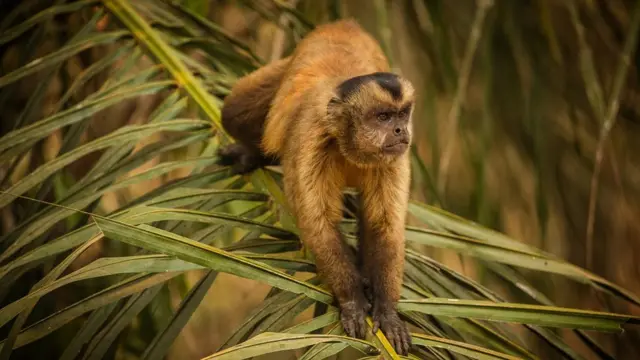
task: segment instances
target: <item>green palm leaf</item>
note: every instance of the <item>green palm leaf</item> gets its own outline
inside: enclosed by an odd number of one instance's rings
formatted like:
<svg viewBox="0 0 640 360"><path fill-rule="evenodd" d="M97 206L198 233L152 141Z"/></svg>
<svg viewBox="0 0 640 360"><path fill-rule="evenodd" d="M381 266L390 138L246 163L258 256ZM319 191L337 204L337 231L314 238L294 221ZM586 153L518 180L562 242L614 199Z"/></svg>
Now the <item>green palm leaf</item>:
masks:
<svg viewBox="0 0 640 360"><path fill-rule="evenodd" d="M4 210L0 247L0 326L6 338L0 342L0 359L44 353L64 359L113 357L115 353L134 358L166 358L197 310L211 305L204 300L225 273L272 287L256 308L223 340L211 359L237 359L297 350L303 359L322 359L353 350L365 359L374 354L385 359L421 358L534 359L538 352L525 340L528 335L538 336L565 358L582 359L583 351L552 328L568 328L600 358L613 358L604 348L582 330L613 332L640 322L632 315L555 306L554 298L518 269L534 270L535 275L570 279L637 306L638 296L603 277L542 250L444 210L414 200L408 213L423 225L407 226L406 273L398 310L411 327L414 347L409 357L398 357L381 331L361 341L344 336L332 294L323 287L313 262L306 258L284 196L280 169L259 169L249 176L234 176L216 165L216 149L232 141L221 126L220 105L236 79L264 63L254 47L195 10L207 8L178 1L77 0L48 2L27 0L11 9L0 23L0 47L8 53L0 66L0 106L19 110L2 118L0 145L0 207ZM453 92L457 80L455 38L449 31L444 2L398 2L394 11L417 10L407 18L417 44L446 75L426 87L434 94L439 88ZM299 1L296 6L270 0L261 2L241 1L239 6L286 32L288 47L316 25L308 19L322 19L322 11L340 14L340 2ZM498 275L498 285L514 286L526 299L495 292L493 285L466 276L425 255L424 248L446 249L477 260L478 268ZM580 75L585 79L587 105L598 113L605 107L606 86L597 83L601 76L587 37L580 36ZM438 159L429 164L416 145L413 155L419 175L416 186L445 206L451 201L446 194L428 194L436 190ZM383 22L384 47L397 63L399 57L389 36L394 16L383 0L375 2L373 17ZM478 179L477 214L485 221L490 210L484 190L485 179ZM340 226L349 244L356 246L357 222L346 217ZM486 93L495 88L494 56L485 57ZM537 65L519 51L515 55L521 77L526 80L527 68ZM543 32L559 57L557 35L547 21ZM500 116L487 98L482 110L485 121ZM493 4L497 19L521 5ZM570 7L573 28L582 29L578 4ZM506 34L511 47L523 49L522 34ZM548 204L541 194L536 194L541 215ZM481 177L492 170L483 162L476 167ZM435 96L427 101L431 118L436 112ZM478 48L490 52L498 41L494 39ZM433 152L439 154L437 134L431 134ZM60 145L52 150L46 144L58 137ZM221 11L218 1L210 3L213 12ZM25 96L23 85L36 84ZM200 273L200 279L191 286L191 276ZM313 317L299 321L313 307ZM500 31L492 22L486 32ZM510 18L505 28L518 27ZM486 22L498 21L489 13ZM61 88L51 96L53 85Z"/></svg>
<svg viewBox="0 0 640 360"><path fill-rule="evenodd" d="M376 350L369 342L341 336L331 335L316 335L294 334L272 333L265 332L241 344L211 355L203 359L241 359L269 353L299 348L320 343L343 343L349 346L353 347L365 354Z"/></svg>

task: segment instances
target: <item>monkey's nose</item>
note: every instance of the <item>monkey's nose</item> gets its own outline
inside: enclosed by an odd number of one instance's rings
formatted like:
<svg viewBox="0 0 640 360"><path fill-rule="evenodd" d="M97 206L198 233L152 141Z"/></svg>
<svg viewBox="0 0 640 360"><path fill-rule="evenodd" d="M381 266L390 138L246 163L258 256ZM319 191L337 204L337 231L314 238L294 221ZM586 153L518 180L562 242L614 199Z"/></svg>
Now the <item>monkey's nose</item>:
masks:
<svg viewBox="0 0 640 360"><path fill-rule="evenodd" d="M397 136L401 134L402 134L403 131L401 127L396 127L394 130L394 134Z"/></svg>

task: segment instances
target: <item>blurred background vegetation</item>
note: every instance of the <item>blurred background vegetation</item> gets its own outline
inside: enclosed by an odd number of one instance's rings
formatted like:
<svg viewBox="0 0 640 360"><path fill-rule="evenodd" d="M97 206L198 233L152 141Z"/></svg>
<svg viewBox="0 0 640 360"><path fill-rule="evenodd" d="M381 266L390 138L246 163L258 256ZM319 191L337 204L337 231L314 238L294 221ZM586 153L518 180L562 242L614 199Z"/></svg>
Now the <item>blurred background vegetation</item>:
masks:
<svg viewBox="0 0 640 360"><path fill-rule="evenodd" d="M157 1L131 1L132 7L164 33L161 37L196 60L187 67L203 78L217 108L235 79L265 62L285 56L313 25L353 16L381 42L395 70L407 76L418 88L412 196L417 199L499 231L599 275L640 295L640 141L640 115L637 38L640 2L631 0L363 0ZM99 1L2 1L1 5L0 136L73 107L122 82L143 84L162 72L173 70L142 54L129 35L114 33L123 19ZM130 125L141 125L160 116L159 108L171 106L172 88L162 88L119 97L84 121L65 128L44 129L43 137L2 147L0 170L3 191L64 153ZM168 359L195 359L214 353L263 301L271 286L221 272L167 352ZM104 356L126 359L139 356L191 288L211 272L193 269L157 288L158 297L119 332ZM640 315L638 307L553 274L520 270L529 281L557 305ZM89 211L108 215L210 163L188 163L105 193L82 206ZM61 203L76 185L106 162L103 152L91 152L49 175L25 196ZM488 263L447 250L424 247L421 251L453 269L487 285L515 302L532 302L502 281ZM129 176L141 174L163 163L212 154L220 139L205 144L155 133L134 143L133 153L154 144L185 143L147 161L118 170ZM630 329L616 335L590 334L610 355L594 352L568 329L557 332L582 358L640 358L640 331ZM1 205L3 252L24 232L15 232L45 207L22 198ZM34 312L35 319L59 310L103 286L102 279L65 286L44 298ZM13 285L1 287L3 306L22 296L58 263L45 261L23 271L4 273ZM67 350L67 339L84 324L77 322L16 351L13 356L37 358ZM72 261L65 275L106 254L132 255L123 243L95 241ZM87 222L86 216L68 215L50 220L50 232L36 235L32 249ZM526 335L528 346L543 360L563 357L538 337ZM174 19L176 7L192 28L200 29L199 16L210 19L215 29L195 34ZM43 71L30 61L66 48L51 71ZM236 214L252 208L228 203L223 210ZM27 64L32 66L17 83L10 79ZM244 234L228 231L223 242L230 243ZM104 33L105 38L91 37L87 43L79 42L90 33ZM46 11L53 6L67 6L63 12ZM185 113L196 114L199 109L191 103ZM308 308L300 318L312 316L313 308ZM2 338L9 336L10 326L2 331ZM348 352L337 357L352 358Z"/></svg>

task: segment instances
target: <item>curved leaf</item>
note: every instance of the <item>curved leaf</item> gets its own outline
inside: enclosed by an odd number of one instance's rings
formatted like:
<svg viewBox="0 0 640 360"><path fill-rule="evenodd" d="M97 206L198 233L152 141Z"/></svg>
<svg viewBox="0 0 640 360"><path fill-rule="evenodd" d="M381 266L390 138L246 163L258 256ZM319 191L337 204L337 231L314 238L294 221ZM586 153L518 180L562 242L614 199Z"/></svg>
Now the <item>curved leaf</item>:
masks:
<svg viewBox="0 0 640 360"><path fill-rule="evenodd" d="M451 249L472 256L491 261L562 275L583 283L587 283L616 295L636 304L640 305L640 300L633 294L598 276L569 263L557 259L540 251L533 251L512 246L507 247L491 242L468 237L412 227L407 227L405 234L407 240L431 246ZM474 229L471 233L475 233L481 230Z"/></svg>
<svg viewBox="0 0 640 360"><path fill-rule="evenodd" d="M422 300L399 300L398 309L405 311L414 311L427 314L445 316L464 317L487 320L532 324L544 326L559 327L594 330L610 332L621 330L621 325L626 324L640 325L640 317L610 313L590 311L556 307L511 303L498 303L487 301L481 301L454 299L431 298Z"/></svg>
<svg viewBox="0 0 640 360"><path fill-rule="evenodd" d="M73 194L61 201L61 206L50 206L42 210L34 216L26 220L3 238L7 238L14 234L19 234L16 239L12 241L10 246L5 251L5 257L8 257L27 245L39 236L45 233L59 221L85 208L106 193L159 176L179 167L187 166L191 163L197 164L202 163L208 164L212 160L202 159L191 160L186 160L183 162L176 162L172 164L161 164L148 170L114 183L108 186L96 191L94 187L99 187L101 182L105 182L111 179L131 168L128 166L119 169L115 169L107 175L98 179L78 193ZM5 266L0 269L0 277L6 271L10 270L10 266ZM142 156L138 161L132 163L133 167L141 162L144 162L146 157ZM198 135L191 139L194 140L201 139ZM37 247L34 251L38 251Z"/></svg>
<svg viewBox="0 0 640 360"><path fill-rule="evenodd" d="M163 285L162 283L146 289L139 293L135 294L125 303L123 307L103 328L90 342L84 355L84 359L98 360L103 359L106 353L119 334L125 327L129 325L133 318L139 314L156 296L160 291Z"/></svg>
<svg viewBox="0 0 640 360"><path fill-rule="evenodd" d="M416 345L421 345L431 347L443 348L474 359L483 360L516 360L521 358L499 353L492 350L482 348L477 346L471 345L465 343L442 338L420 334L411 334L413 343Z"/></svg>
<svg viewBox="0 0 640 360"><path fill-rule="evenodd" d="M220 272L227 272L239 276L267 283L278 288L300 294L304 294L313 299L329 304L333 298L331 294L306 282L298 280L269 266L191 240L178 235L143 225L136 227L117 221L105 218L93 217L97 224L107 237L141 247L151 251L156 251L175 256L186 261L195 263Z"/></svg>
<svg viewBox="0 0 640 360"><path fill-rule="evenodd" d="M90 246L101 239L101 236L95 236L81 247L77 249L68 256L62 261L41 280L32 287L30 294L47 287L57 279L68 267L79 256ZM0 352L0 357L8 359L19 334L28 319L29 316L40 298L40 296L38 296L25 303L25 310L18 316L11 329L9 335Z"/></svg>
<svg viewBox="0 0 640 360"><path fill-rule="evenodd" d="M299 358L299 360L316 360L325 359L338 353L348 347L348 345L343 343L320 343L314 345ZM327 334L334 335L340 335L344 336L344 330L341 323L337 323L331 327Z"/></svg>
<svg viewBox="0 0 640 360"><path fill-rule="evenodd" d="M7 161L3 154L6 150L23 143L43 138L47 136L53 131L64 126L69 125L85 119L103 109L128 99L144 95L154 94L175 85L173 81L158 81L135 86L128 88L122 88L110 95L90 100L87 100L69 109L58 113L32 124L10 132L2 137L2 142L0 142L0 160Z"/></svg>
<svg viewBox="0 0 640 360"><path fill-rule="evenodd" d="M218 350L224 349L236 345L245 340L257 325L267 317L278 311L290 301L296 297L296 294L276 289L275 290L279 292L272 296L268 297L262 302L261 306L251 313L238 329L220 346Z"/></svg>
<svg viewBox="0 0 640 360"><path fill-rule="evenodd" d="M156 272L179 272L196 269L201 269L202 266L162 255L144 255L140 256L116 257L100 258L86 266L74 272L46 285L41 287L16 301L0 309L0 327L6 323L29 305L30 300L41 297L54 290L74 282L100 277L118 274Z"/></svg>
<svg viewBox="0 0 640 360"><path fill-rule="evenodd" d="M237 360L280 351L291 350L321 343L343 343L356 349L366 354L376 350L373 344L365 341L337 335L322 335L267 333L263 333L243 343L203 358L209 360L225 360L232 359Z"/></svg>
<svg viewBox="0 0 640 360"><path fill-rule="evenodd" d="M282 332L293 334L305 334L310 333L321 328L334 324L340 320L339 313L336 309L331 309L324 314L311 319L291 327Z"/></svg>
<svg viewBox="0 0 640 360"><path fill-rule="evenodd" d="M39 339L47 335L85 313L107 305L117 300L140 292L145 289L166 281L178 275L180 273L163 273L151 275L136 275L106 289L96 293L61 310L29 326L20 333L15 344L15 348L23 346ZM4 347L4 340L0 345Z"/></svg>
<svg viewBox="0 0 640 360"><path fill-rule="evenodd" d="M34 73L47 67L55 65L68 58L92 47L97 45L111 43L131 34L127 31L115 31L110 33L101 33L95 34L90 37L86 37L81 41L67 45L56 51L41 58L36 59L25 65L1 77L0 78L0 87L3 87L24 77Z"/></svg>
<svg viewBox="0 0 640 360"><path fill-rule="evenodd" d="M141 139L160 131L193 131L202 129L208 127L208 123L197 120L177 120L170 122L155 124L136 126L126 126L108 135L93 141L64 154L41 166L8 189L5 193L0 194L0 207L4 207L17 196L22 194L48 177L65 166L86 155L95 151L136 139Z"/></svg>
<svg viewBox="0 0 640 360"><path fill-rule="evenodd" d="M82 0L67 4L49 7L17 25L11 28L3 30L0 36L0 44L6 43L14 39L28 30L35 25L56 15L75 12L98 2L98 0Z"/></svg>
<svg viewBox="0 0 640 360"><path fill-rule="evenodd" d="M214 122L221 134L228 137L221 124L220 115L220 110L214 106L215 102L211 99L211 95L201 86L199 81L195 77L176 56L176 51L163 41L159 34L152 29L131 7L127 1L119 0L104 0L104 5L124 23L138 40L141 45L147 48L150 53L161 63L165 66L167 70L176 80L180 87L184 87L185 89L208 117L208 118Z"/></svg>
<svg viewBox="0 0 640 360"><path fill-rule="evenodd" d="M174 220L190 221L214 224L225 224L231 226L238 227L250 230L257 230L267 235L286 240L297 239L296 235L284 229L275 226L265 225L263 223L220 212L201 212L193 210L169 208L160 208L157 210L157 217L154 221L160 221L165 220L169 217ZM153 218L153 210L147 214L149 218Z"/></svg>

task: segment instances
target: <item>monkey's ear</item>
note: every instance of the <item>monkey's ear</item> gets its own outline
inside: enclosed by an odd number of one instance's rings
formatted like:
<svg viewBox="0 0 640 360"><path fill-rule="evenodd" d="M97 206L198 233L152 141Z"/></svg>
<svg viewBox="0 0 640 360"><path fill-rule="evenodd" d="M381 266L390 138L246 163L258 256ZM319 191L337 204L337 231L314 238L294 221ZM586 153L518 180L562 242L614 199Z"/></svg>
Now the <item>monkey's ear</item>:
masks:
<svg viewBox="0 0 640 360"><path fill-rule="evenodd" d="M336 95L334 95L330 100L328 105L331 106L343 104L343 100L341 99Z"/></svg>
<svg viewBox="0 0 640 360"><path fill-rule="evenodd" d="M338 97L339 96L333 95L335 96L332 96L327 105L327 108L329 112L334 111L339 109L344 104L343 100Z"/></svg>
<svg viewBox="0 0 640 360"><path fill-rule="evenodd" d="M327 114L331 116L337 116L341 114L342 114L343 108L344 103L343 100L336 96L333 96L329 101L327 105Z"/></svg>

